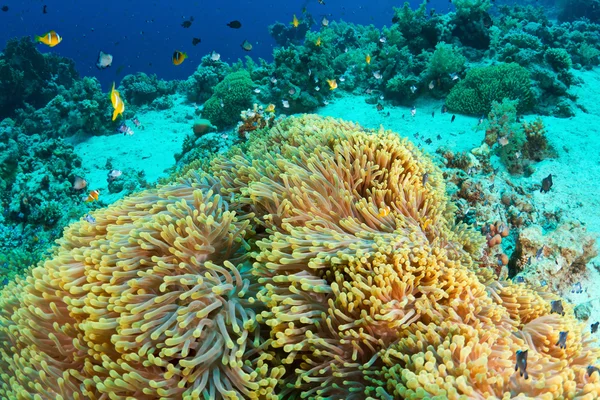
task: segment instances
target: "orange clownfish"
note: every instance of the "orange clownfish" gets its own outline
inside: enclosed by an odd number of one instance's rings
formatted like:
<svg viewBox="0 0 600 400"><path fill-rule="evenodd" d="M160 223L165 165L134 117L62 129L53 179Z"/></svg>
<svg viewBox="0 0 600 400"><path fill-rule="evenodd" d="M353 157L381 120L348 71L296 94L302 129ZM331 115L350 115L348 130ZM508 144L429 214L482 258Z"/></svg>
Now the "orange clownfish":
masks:
<svg viewBox="0 0 600 400"><path fill-rule="evenodd" d="M335 79L331 79L330 81L328 78L327 82L329 86L330 90L333 90L337 88L338 87L337 83Z"/></svg>
<svg viewBox="0 0 600 400"><path fill-rule="evenodd" d="M294 13L293 19L291 24L296 28L299 26L299 20L297 18L295 14Z"/></svg>
<svg viewBox="0 0 600 400"><path fill-rule="evenodd" d="M385 208L380 209L378 216L379 217L385 217L390 214L390 209L389 207L385 207Z"/></svg>
<svg viewBox="0 0 600 400"><path fill-rule="evenodd" d="M182 64L184 60L188 57L187 54L179 51L175 51L173 54L172 59L172 61L174 65L178 65Z"/></svg>
<svg viewBox="0 0 600 400"><path fill-rule="evenodd" d="M53 30L49 32L42 36L35 36L35 40L36 42L45 44L51 47L53 47L57 45L62 41L62 37L59 35Z"/></svg>
<svg viewBox="0 0 600 400"><path fill-rule="evenodd" d="M368 53L365 58L366 63L369 64L370 64L371 60L371 57Z"/></svg>
<svg viewBox="0 0 600 400"><path fill-rule="evenodd" d="M99 197L100 192L97 190L91 190L89 194L85 200L85 202L88 202L97 201Z"/></svg>
<svg viewBox="0 0 600 400"><path fill-rule="evenodd" d="M112 88L110 93L110 97L112 105L114 109L112 120L116 120L117 116L120 114L122 115L124 111L125 107L124 103L121 98L119 93L115 88L115 83L113 82Z"/></svg>
<svg viewBox="0 0 600 400"><path fill-rule="evenodd" d="M321 39L319 36L315 43L316 46L321 46Z"/></svg>
<svg viewBox="0 0 600 400"><path fill-rule="evenodd" d="M275 105L273 104L269 104L265 110L267 112L275 112Z"/></svg>

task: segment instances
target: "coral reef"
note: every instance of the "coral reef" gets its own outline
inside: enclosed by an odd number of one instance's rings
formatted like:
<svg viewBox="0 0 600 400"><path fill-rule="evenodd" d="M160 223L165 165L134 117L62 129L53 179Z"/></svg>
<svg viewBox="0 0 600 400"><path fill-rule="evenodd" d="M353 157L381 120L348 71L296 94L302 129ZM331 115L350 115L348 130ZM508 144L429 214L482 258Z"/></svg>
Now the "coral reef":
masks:
<svg viewBox="0 0 600 400"><path fill-rule="evenodd" d="M180 82L178 90L184 93L189 101L197 103L202 103L209 99L213 92L213 88L220 82L221 82L230 71L230 67L218 57L214 56L214 53L203 56L196 70L186 81Z"/></svg>
<svg viewBox="0 0 600 400"><path fill-rule="evenodd" d="M481 115L490 112L494 101L500 102L504 99L518 100L517 110L521 113L532 110L534 103L534 99L531 89L531 83L528 70L514 63L472 68L468 71L466 77L453 87L448 96L446 102L448 109L467 114Z"/></svg>
<svg viewBox="0 0 600 400"><path fill-rule="evenodd" d="M254 85L249 73L244 70L240 70L227 75L214 89L214 93L206 102L202 111L202 117L208 119L214 125L221 129L227 127L235 125L239 118L240 113L252 105L252 89Z"/></svg>
<svg viewBox="0 0 600 400"><path fill-rule="evenodd" d="M149 105L161 97L173 94L177 91L178 85L178 81L167 81L160 79L154 74L149 76L145 73L129 74L124 77L119 86L119 90L124 96L130 105L135 106ZM169 107L155 107L159 109L165 109Z"/></svg>
<svg viewBox="0 0 600 400"><path fill-rule="evenodd" d="M417 148L388 130L371 131L343 121L309 115L281 120L273 129L252 131L249 141L225 156L216 157L205 170L191 170L175 182L133 196L92 214L97 222L80 221L68 227L52 258L3 289L0 298L0 396L8 398L110 398L238 398L287 399L494 398L597 397L600 393L600 376L585 374L600 354L567 303L562 314L551 313L551 302L559 298L528 285L494 281L491 270L477 266L485 238L453 218L455 208L448 200L441 171ZM528 350L528 377L514 371L519 353Z"/></svg>

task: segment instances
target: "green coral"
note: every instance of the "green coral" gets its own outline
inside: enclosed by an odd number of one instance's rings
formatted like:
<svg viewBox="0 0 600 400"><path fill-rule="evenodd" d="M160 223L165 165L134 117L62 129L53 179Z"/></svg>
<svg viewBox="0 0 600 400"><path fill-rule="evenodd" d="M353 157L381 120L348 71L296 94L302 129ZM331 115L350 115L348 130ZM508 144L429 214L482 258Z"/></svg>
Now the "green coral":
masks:
<svg viewBox="0 0 600 400"><path fill-rule="evenodd" d="M519 100L517 110L521 113L529 111L533 108L535 102L531 88L531 80L528 70L514 63L471 68L466 77L451 90L446 100L446 104L450 110L466 114L472 114L477 115L486 114L491 110L492 102L496 101L500 102L505 98Z"/></svg>
<svg viewBox="0 0 600 400"><path fill-rule="evenodd" d="M201 62L194 73L186 80L179 83L179 91L185 94L188 100L192 102L199 103L205 102L213 94L213 90L216 85L223 80L230 71L228 64L220 60L212 60L212 54L208 54L202 58Z"/></svg>
<svg viewBox="0 0 600 400"><path fill-rule="evenodd" d="M436 47L430 59L426 72L428 76L432 78L436 77L445 76L463 69L466 59L462 54L458 47L441 42L436 45Z"/></svg>
<svg viewBox="0 0 600 400"><path fill-rule="evenodd" d="M222 128L234 125L239 120L241 111L251 107L252 103L252 90L254 85L249 73L244 70L240 70L227 75L224 80L215 87L213 95L205 102L202 114L203 118L210 120L212 124Z"/></svg>
<svg viewBox="0 0 600 400"><path fill-rule="evenodd" d="M545 58L547 62L551 65L554 70L558 72L565 71L571 68L572 64L571 58L569 54L565 49L559 48L549 48L545 53Z"/></svg>

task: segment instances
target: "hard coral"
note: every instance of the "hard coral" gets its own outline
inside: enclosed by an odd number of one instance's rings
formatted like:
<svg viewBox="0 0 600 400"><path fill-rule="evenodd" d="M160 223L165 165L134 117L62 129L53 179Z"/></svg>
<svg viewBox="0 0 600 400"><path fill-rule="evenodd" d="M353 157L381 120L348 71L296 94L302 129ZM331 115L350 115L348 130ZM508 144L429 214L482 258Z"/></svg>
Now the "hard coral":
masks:
<svg viewBox="0 0 600 400"><path fill-rule="evenodd" d="M206 102L201 116L211 121L211 123L221 129L234 125L237 121L241 111L251 106L253 82L250 77L247 71L242 70L231 73L225 77L223 81L216 85L213 95Z"/></svg>
<svg viewBox="0 0 600 400"><path fill-rule="evenodd" d="M369 131L355 124L307 115L283 120L269 131L255 131L241 149L213 160L205 172L193 170L173 184L133 196L95 214L96 225L80 222L67 229L54 258L5 289L0 297L0 393L2 397L85 398L190 398L335 399L396 398L539 398L552 385L551 397L592 397L600 394L599 376L586 377L586 367L600 355L566 306L566 315L550 315L549 300L557 298L529 288L493 280L489 271L476 268L484 238L454 220L454 208L447 198L441 172L419 149L390 131ZM530 348L530 381L518 376L514 370L516 351ZM556 348L558 334L570 330L566 348Z"/></svg>
<svg viewBox="0 0 600 400"><path fill-rule="evenodd" d="M469 70L466 77L453 87L448 96L446 103L449 109L462 113L480 115L490 112L493 101L501 101L506 98L519 101L517 108L518 112L525 112L531 110L535 102L531 88L531 83L529 72L524 68L514 63L509 64L502 64L483 67L475 67Z"/></svg>

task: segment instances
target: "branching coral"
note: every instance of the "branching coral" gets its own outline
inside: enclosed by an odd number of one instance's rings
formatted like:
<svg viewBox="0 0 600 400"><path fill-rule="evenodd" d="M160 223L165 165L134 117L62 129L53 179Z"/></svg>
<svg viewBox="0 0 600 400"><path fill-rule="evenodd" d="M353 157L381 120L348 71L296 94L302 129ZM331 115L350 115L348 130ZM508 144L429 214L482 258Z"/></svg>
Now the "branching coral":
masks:
<svg viewBox="0 0 600 400"><path fill-rule="evenodd" d="M586 369L599 355L566 306L566 315L550 315L548 301L555 298L526 287L493 280L491 271L477 267L484 237L454 220L454 208L447 199L441 171L413 145L389 131L371 131L343 121L307 115L285 119L268 131L253 131L248 142L228 155L215 158L205 171L190 171L173 184L137 195L95 213L96 225L81 221L69 227L54 258L5 289L0 299L0 395L9 398L137 398L365 399L418 398L539 398L547 386L554 390L544 396L592 398L600 393L599 376L586 377ZM516 351L530 348L530 381L514 373ZM558 333L569 330L566 348L557 348Z"/></svg>

